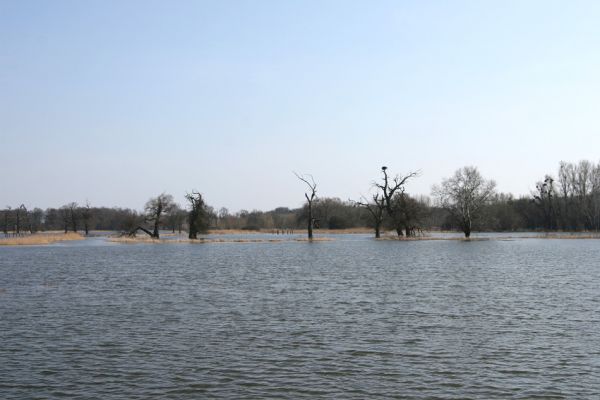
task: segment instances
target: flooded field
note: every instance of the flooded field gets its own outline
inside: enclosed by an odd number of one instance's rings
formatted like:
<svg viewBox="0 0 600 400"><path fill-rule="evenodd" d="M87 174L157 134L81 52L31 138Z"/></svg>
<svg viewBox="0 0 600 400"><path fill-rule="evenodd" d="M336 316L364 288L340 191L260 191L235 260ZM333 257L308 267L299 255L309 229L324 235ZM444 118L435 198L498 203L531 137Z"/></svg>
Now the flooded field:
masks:
<svg viewBox="0 0 600 400"><path fill-rule="evenodd" d="M600 241L531 238L476 241L375 241L367 235L344 235L324 242L174 243L168 245L111 243L102 237L47 246L0 248L0 397L4 399L49 398L145 399L150 398L480 398L596 398L600 396Z"/></svg>

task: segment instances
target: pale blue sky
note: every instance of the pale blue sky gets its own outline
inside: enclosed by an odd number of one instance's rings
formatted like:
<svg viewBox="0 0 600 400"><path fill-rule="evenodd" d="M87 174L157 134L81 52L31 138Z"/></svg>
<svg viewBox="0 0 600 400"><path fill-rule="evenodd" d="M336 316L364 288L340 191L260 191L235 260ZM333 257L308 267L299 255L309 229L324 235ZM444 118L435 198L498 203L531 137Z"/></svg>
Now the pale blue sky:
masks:
<svg viewBox="0 0 600 400"><path fill-rule="evenodd" d="M291 171L314 174L320 195L354 199L367 191L384 163L393 173L420 169L423 175L408 186L410 193L429 194L431 186L463 165L477 165L485 177L496 179L499 190L526 195L545 173L556 171L559 160L600 159L600 1L548 1L212 1L0 1L0 150L4 164L0 186L0 205L57 206L72 201L140 208L148 198L166 190L181 201L186 190L199 189L211 205L233 210L301 205L304 188Z"/></svg>

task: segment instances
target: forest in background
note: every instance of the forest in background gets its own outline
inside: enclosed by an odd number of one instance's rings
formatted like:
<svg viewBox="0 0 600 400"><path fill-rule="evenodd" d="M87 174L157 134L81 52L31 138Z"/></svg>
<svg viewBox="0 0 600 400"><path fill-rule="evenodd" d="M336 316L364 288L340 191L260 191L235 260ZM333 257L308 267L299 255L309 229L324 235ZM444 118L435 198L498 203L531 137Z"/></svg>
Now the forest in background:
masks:
<svg viewBox="0 0 600 400"><path fill-rule="evenodd" d="M7 207L0 211L0 226L5 235L62 230L88 233L93 230L106 230L133 233L139 228L152 235L152 228L158 237L158 229L180 232L194 230L201 233L208 229L265 230L296 230L308 227L335 230L364 227L395 231L408 236L432 230L465 230L464 210L468 206L468 231L528 231L532 230L600 231L600 165L585 160L578 163L561 162L556 177L549 174L539 181L530 195L516 197L511 194L494 192L494 182L483 180L474 167L465 167L433 189L432 196L414 196L407 193L406 186L411 179L418 179L418 172L400 176L388 176L387 167L382 168L383 177L373 183L374 192L370 196L349 200L318 195L314 181L308 175L297 175L308 187L305 206L294 209L279 207L271 211L247 210L231 212L225 208L216 209L204 203L201 195L197 192L185 195L189 203L185 206L175 203L170 195L164 193L147 201L143 211L121 208L95 207L89 204L82 205L72 202L58 208L28 208L24 205ZM476 174L479 186L476 190L465 185L466 173ZM469 199L473 204L469 205L465 197L485 187L487 191L478 199ZM314 194L312 202L309 194Z"/></svg>

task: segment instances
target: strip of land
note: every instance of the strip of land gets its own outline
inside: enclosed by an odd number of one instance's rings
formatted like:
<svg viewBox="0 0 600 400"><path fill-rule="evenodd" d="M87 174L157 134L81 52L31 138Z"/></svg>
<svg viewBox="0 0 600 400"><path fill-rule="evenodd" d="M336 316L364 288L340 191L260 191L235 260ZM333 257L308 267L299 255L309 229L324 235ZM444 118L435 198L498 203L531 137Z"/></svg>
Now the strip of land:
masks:
<svg viewBox="0 0 600 400"><path fill-rule="evenodd" d="M10 246L33 245L45 245L62 241L82 240L86 238L78 233L70 232L68 233L38 233L25 236L20 236L0 238L0 246Z"/></svg>

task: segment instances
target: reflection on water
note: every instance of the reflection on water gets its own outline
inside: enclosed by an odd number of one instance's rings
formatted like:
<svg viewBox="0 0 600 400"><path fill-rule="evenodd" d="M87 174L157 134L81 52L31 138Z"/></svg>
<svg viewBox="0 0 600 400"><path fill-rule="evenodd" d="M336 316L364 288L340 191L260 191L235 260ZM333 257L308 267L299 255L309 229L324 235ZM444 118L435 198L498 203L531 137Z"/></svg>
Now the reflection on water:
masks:
<svg viewBox="0 0 600 400"><path fill-rule="evenodd" d="M113 245L100 238L48 247L0 248L0 397L6 399L39 398L266 398L332 397L351 398L394 397L419 398L596 398L600 393L600 240L431 241L402 242L369 240L366 236L348 235L331 242L235 243L196 245Z"/></svg>

